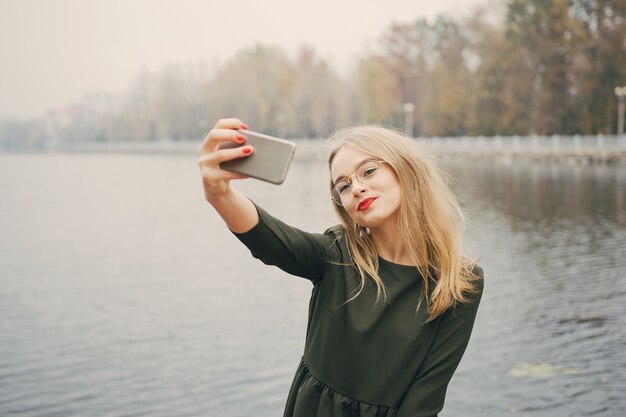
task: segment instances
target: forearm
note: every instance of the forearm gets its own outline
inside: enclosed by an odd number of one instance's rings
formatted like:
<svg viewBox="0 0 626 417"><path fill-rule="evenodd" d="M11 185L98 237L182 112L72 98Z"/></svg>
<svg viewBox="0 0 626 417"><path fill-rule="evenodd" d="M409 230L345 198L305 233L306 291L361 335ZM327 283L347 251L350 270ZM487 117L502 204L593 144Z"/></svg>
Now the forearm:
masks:
<svg viewBox="0 0 626 417"><path fill-rule="evenodd" d="M216 198L209 199L208 201L223 219L230 230L236 233L243 233L248 231L258 224L259 218L256 208L252 202L244 195L232 187L229 187L229 191Z"/></svg>

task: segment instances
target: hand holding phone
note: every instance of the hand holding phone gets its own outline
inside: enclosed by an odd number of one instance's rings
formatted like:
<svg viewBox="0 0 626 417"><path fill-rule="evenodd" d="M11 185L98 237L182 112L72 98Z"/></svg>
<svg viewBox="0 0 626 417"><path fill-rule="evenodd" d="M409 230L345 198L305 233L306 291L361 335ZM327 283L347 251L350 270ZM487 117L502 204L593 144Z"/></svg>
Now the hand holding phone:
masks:
<svg viewBox="0 0 626 417"><path fill-rule="evenodd" d="M246 130L239 130L237 132L246 138L245 143L238 143L230 141L220 143L219 149L234 148L246 145L252 146L254 150L250 156L227 161L220 163L220 169L238 173L244 175L275 184L282 184L286 178L287 172L295 152L295 145L293 142L263 134Z"/></svg>

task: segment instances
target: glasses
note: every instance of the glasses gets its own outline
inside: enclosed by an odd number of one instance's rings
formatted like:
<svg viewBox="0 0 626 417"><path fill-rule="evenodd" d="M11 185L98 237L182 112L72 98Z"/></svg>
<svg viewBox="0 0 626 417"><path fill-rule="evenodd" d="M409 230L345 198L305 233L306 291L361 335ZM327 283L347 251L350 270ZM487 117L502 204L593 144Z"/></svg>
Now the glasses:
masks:
<svg viewBox="0 0 626 417"><path fill-rule="evenodd" d="M353 182L352 178L354 177L360 184L365 185L374 177L380 168L381 164L387 162L382 160L369 160L364 162L354 171L346 177L335 184L332 191L332 199L337 205L342 206L349 204L353 196L352 186Z"/></svg>

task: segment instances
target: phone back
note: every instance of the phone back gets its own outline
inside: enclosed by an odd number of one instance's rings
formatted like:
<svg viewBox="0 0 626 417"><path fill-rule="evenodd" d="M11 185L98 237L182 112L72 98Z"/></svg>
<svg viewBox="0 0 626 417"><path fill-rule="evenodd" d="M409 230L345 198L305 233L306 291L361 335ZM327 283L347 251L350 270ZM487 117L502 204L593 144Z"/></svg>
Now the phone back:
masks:
<svg viewBox="0 0 626 417"><path fill-rule="evenodd" d="M250 145L254 148L254 152L250 156L221 163L220 168L226 170L235 172L258 179L276 184L280 184L284 182L291 161L295 151L295 145L293 142L254 132L245 130L237 131L246 138L246 143L243 145L233 142L224 142L220 144L220 148L232 148L246 145Z"/></svg>

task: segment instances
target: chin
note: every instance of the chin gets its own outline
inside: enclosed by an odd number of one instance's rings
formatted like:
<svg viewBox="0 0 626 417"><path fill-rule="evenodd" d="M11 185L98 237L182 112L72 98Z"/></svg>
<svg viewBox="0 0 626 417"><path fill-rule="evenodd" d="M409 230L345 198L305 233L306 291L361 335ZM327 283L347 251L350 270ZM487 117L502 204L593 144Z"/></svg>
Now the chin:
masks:
<svg viewBox="0 0 626 417"><path fill-rule="evenodd" d="M392 223L397 224L397 212L390 213L373 213L369 216L363 212L364 215L357 215L356 222L363 227L369 228L372 230L376 228L384 226Z"/></svg>
<svg viewBox="0 0 626 417"><path fill-rule="evenodd" d="M362 226L362 227L366 227L372 229L377 227L384 223L387 219L374 218L366 219L362 219L362 218L356 220L358 224Z"/></svg>

